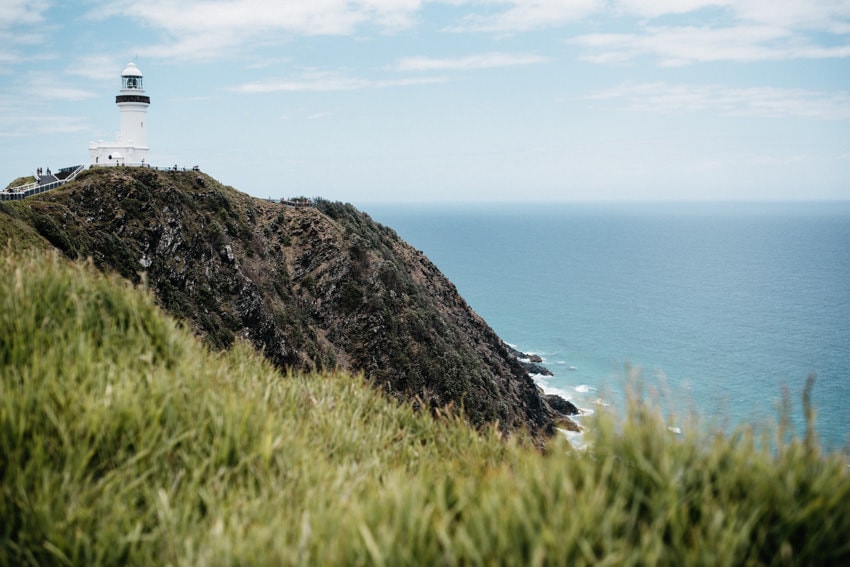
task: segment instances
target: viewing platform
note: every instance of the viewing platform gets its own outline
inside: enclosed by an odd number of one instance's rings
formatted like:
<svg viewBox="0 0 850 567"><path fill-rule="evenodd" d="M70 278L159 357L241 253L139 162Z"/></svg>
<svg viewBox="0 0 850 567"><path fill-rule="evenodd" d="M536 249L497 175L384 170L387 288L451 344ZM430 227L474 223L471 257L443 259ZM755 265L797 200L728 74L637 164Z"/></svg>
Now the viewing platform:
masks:
<svg viewBox="0 0 850 567"><path fill-rule="evenodd" d="M282 197L279 202L282 205L290 207L299 208L304 208L315 207L315 203L313 199L306 197L297 197L288 199Z"/></svg>
<svg viewBox="0 0 850 567"><path fill-rule="evenodd" d="M34 176L36 181L23 185L6 189L0 193L0 201L20 200L52 190L74 179L78 174L87 169L87 165L77 165L63 168L52 174L48 167L44 173L39 169Z"/></svg>
<svg viewBox="0 0 850 567"><path fill-rule="evenodd" d="M200 172L200 167L196 165L189 167L175 165L171 166L133 165L112 165L104 164L98 165L93 164L89 165L79 165L62 168L53 174L48 167L43 173L40 169L33 175L37 181L0 191L0 201L20 200L55 189L74 179L83 171L90 168L145 168L159 171L184 172L191 171Z"/></svg>

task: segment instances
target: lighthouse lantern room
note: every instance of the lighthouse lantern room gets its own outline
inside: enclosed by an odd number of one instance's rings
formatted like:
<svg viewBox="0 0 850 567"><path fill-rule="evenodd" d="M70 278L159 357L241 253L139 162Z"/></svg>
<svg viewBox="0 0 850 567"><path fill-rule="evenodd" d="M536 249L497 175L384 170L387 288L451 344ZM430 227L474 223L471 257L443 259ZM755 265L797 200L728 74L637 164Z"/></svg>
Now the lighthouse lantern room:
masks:
<svg viewBox="0 0 850 567"><path fill-rule="evenodd" d="M150 103L150 97L146 95L143 86L143 75L134 63L129 63L122 73L122 87L115 100L120 112L120 129L115 142L92 142L89 146L91 164L108 166L123 165L148 165L148 154L146 118L147 109Z"/></svg>

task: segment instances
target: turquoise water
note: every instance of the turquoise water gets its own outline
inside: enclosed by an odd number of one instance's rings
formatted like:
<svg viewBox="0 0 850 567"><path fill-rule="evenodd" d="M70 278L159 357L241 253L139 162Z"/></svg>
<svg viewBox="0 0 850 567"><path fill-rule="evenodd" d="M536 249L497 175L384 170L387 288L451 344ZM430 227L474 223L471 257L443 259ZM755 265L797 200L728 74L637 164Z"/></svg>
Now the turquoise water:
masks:
<svg viewBox="0 0 850 567"><path fill-rule="evenodd" d="M399 205L361 206L376 220L395 229L401 237L424 252L458 288L470 305L508 342L525 351L539 353L556 376L539 382L587 408L615 401L622 388L625 364L641 367L648 383L663 379L681 413L693 409L720 424L760 423L776 418L784 384L791 388L797 425L801 425L799 395L810 371L817 375L813 398L818 413L817 430L825 447L842 448L850 435L850 203L820 204L695 204Z"/></svg>

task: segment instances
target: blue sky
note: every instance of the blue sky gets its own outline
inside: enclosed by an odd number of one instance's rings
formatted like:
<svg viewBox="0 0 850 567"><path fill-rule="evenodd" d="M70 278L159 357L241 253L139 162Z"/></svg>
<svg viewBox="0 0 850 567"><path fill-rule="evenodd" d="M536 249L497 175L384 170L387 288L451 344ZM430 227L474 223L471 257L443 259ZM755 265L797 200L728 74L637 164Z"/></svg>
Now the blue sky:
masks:
<svg viewBox="0 0 850 567"><path fill-rule="evenodd" d="M197 166L224 182L259 197L307 195L359 203L395 201L725 200L850 199L850 0L280 0L82 1L4 0L0 8L0 181L4 184L41 166L55 168L87 161L89 141L114 139L119 117L114 102L124 65L132 59L141 68L151 100L147 125L152 164Z"/></svg>

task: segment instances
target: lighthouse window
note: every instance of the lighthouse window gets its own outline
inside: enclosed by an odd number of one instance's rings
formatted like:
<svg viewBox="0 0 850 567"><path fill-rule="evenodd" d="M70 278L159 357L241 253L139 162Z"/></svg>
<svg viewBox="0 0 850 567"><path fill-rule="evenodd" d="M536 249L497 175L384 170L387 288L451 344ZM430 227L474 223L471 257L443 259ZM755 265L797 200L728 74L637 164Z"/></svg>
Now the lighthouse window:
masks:
<svg viewBox="0 0 850 567"><path fill-rule="evenodd" d="M142 78L135 76L123 76L122 79L123 89L142 89Z"/></svg>

